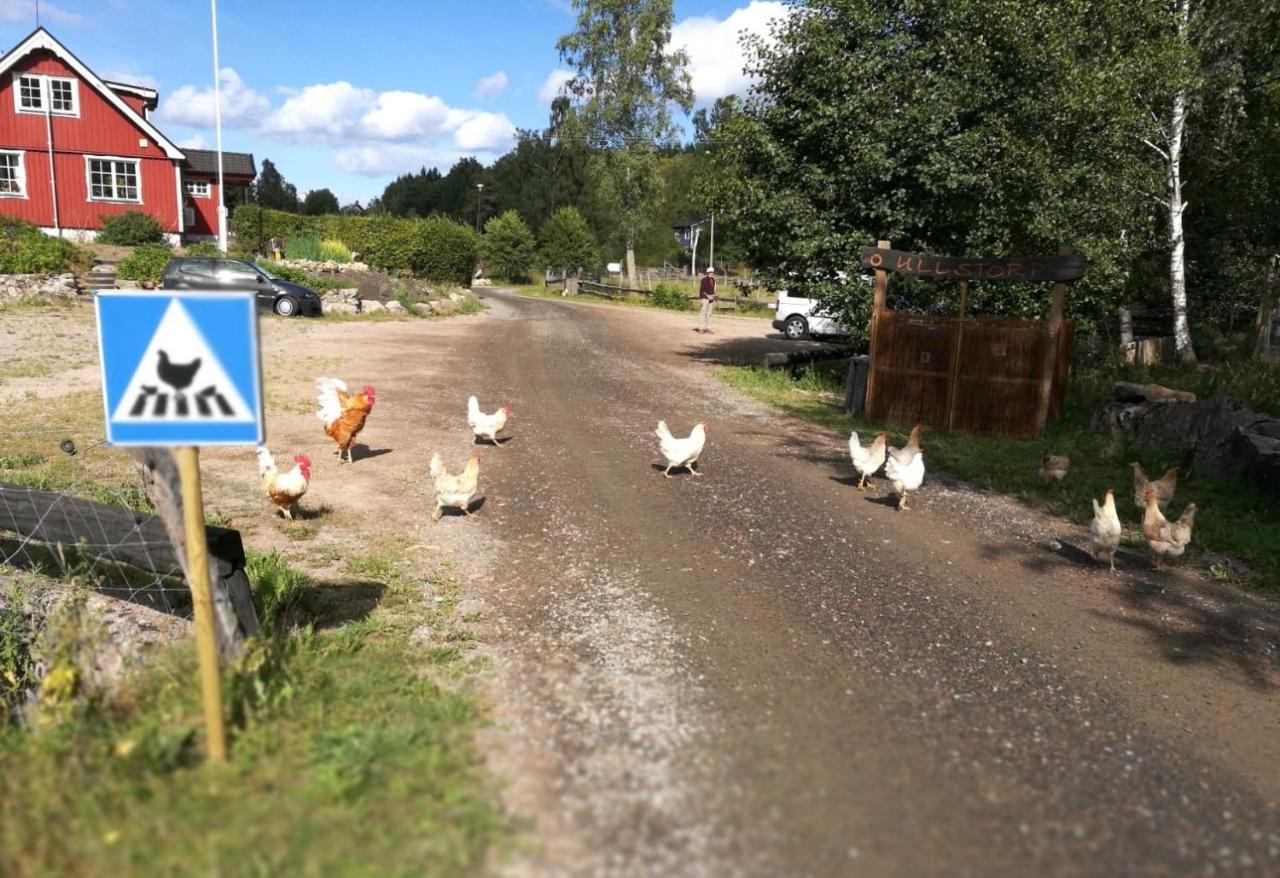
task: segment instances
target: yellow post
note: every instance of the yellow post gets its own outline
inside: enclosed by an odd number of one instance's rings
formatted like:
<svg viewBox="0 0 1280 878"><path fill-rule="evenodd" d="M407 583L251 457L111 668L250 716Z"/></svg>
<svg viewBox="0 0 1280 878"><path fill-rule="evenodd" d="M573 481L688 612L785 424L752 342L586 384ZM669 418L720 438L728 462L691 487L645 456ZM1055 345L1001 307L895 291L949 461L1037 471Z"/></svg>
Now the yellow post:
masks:
<svg viewBox="0 0 1280 878"><path fill-rule="evenodd" d="M206 728L208 757L211 763L224 763L227 757L226 734L223 712L213 615L198 449L194 447L182 447L174 450L179 473L182 496L189 583L192 594L194 622Z"/></svg>

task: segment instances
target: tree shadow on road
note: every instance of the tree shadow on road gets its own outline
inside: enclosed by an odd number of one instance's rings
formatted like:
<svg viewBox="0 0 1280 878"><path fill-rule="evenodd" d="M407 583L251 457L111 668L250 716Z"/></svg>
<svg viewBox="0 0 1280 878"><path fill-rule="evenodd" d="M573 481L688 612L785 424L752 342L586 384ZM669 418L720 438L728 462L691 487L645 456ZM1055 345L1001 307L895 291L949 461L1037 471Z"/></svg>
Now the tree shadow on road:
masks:
<svg viewBox="0 0 1280 878"><path fill-rule="evenodd" d="M847 348L839 345L813 341L795 341L788 339L780 333L772 333L756 337L728 337L718 338L711 336L712 341L706 341L707 336L698 336L699 342L691 344L678 353L693 360L727 366L760 365L765 355L770 353L831 352L834 357L842 353L847 354Z"/></svg>

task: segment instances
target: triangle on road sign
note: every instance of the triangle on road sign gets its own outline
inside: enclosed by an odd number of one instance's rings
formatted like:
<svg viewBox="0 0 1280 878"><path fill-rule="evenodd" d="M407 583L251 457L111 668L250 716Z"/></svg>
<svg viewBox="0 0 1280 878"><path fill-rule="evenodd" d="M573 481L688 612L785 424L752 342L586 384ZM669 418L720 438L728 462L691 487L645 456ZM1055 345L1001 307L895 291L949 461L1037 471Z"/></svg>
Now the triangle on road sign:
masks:
<svg viewBox="0 0 1280 878"><path fill-rule="evenodd" d="M112 422L131 423L234 423L255 422L255 415L180 301L173 299L156 329L111 417Z"/></svg>

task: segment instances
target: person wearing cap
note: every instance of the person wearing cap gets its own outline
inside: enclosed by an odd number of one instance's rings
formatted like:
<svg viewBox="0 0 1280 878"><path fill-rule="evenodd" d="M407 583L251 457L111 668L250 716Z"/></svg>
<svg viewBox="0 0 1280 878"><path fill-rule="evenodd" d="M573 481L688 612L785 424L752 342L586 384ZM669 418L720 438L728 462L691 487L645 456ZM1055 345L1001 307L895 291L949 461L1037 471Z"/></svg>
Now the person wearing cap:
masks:
<svg viewBox="0 0 1280 878"><path fill-rule="evenodd" d="M699 326L695 331L706 333L711 333L709 326L709 321L716 297L716 279L714 267L708 266L700 284L699 297L701 308L699 318Z"/></svg>

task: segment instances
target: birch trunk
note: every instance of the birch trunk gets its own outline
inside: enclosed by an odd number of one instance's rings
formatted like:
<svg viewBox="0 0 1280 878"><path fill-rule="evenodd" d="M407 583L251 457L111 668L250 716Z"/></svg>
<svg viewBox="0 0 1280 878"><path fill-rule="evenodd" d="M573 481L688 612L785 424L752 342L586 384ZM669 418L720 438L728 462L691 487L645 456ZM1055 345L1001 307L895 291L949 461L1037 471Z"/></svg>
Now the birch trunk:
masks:
<svg viewBox="0 0 1280 878"><path fill-rule="evenodd" d="M629 236L626 245L626 268L628 280L628 286L632 289L639 289L639 281L635 255L634 239Z"/></svg>
<svg viewBox="0 0 1280 878"><path fill-rule="evenodd" d="M1277 288L1280 284L1280 255L1272 257L1265 279L1259 310L1254 324L1252 356L1256 358L1267 358L1271 353L1271 339L1277 306Z"/></svg>
<svg viewBox="0 0 1280 878"><path fill-rule="evenodd" d="M1188 205L1182 198L1181 161L1186 121L1186 92L1183 88L1175 94L1169 134L1168 167L1168 199L1171 252L1170 272L1173 309L1173 327L1176 352L1183 363L1192 364L1197 361L1190 334L1187 304L1184 224L1184 213ZM1178 0L1177 9L1179 33L1186 37L1189 23L1189 0Z"/></svg>

